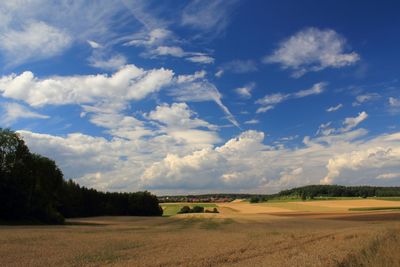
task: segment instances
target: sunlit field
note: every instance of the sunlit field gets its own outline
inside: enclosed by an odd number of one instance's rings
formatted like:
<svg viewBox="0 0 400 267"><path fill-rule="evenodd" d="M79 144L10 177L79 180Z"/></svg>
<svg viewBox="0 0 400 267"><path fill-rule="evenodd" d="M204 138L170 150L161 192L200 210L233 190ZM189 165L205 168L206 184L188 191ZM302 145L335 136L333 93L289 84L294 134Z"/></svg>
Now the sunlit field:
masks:
<svg viewBox="0 0 400 267"><path fill-rule="evenodd" d="M220 214L183 214L173 215L186 203L166 204L162 205L167 217L99 217L68 220L66 226L0 226L0 262L2 266L400 266L400 255L397 250L400 243L400 211L395 208L400 206L400 202L389 200L359 199L357 200L340 200L293 202L282 202L251 204L239 201L231 203L202 204L206 207L217 207ZM393 207L393 210L349 211L356 208L378 208L378 206Z"/></svg>

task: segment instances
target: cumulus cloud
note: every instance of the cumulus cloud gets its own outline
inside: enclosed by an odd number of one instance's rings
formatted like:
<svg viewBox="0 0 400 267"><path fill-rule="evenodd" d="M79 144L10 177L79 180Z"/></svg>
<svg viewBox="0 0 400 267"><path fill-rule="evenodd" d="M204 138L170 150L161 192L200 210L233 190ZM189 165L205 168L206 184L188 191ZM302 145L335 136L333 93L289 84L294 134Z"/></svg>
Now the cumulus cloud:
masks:
<svg viewBox="0 0 400 267"><path fill-rule="evenodd" d="M345 50L347 44L346 39L332 29L323 30L316 28L307 28L302 30L280 43L279 47L270 55L264 57L263 62L266 63L278 63L285 69L289 68L293 70L293 77L299 77L310 71L320 71L326 68L338 68L351 65L357 62L361 57L355 52L346 52Z"/></svg>
<svg viewBox="0 0 400 267"><path fill-rule="evenodd" d="M51 104L55 105L92 103L102 99L131 100L137 100L142 99L151 93L159 91L162 87L171 83L174 73L170 70L162 68L160 69L144 70L133 65L126 65L110 76L105 74L91 75L63 76L58 76L42 79L35 77L33 73L29 71L24 72L20 75L14 74L0 78L0 91L3 97L16 99L24 101L30 105L37 107Z"/></svg>
<svg viewBox="0 0 400 267"><path fill-rule="evenodd" d="M348 170L356 171L362 169L369 172L373 173L381 169L393 167L398 167L398 162L400 158L400 149L397 147L381 147L373 147L363 150L359 150L341 154L334 157L335 158L330 159L327 166L328 172L327 176L320 182L324 183L331 184L343 171ZM385 174L376 176L382 179L395 178L396 176Z"/></svg>
<svg viewBox="0 0 400 267"><path fill-rule="evenodd" d="M247 131L219 146L211 144L198 144L182 142L166 133L132 139L115 137L109 140L77 133L68 135L64 137L33 133L28 131L20 131L32 151L55 158L68 178L76 178L82 184L105 190L127 190L150 189L159 192L180 192L184 191L205 192L210 190L227 191L238 191L271 193L282 189L305 184L326 183L383 185L396 180L395 174L400 172L398 163L400 159L400 133L384 134L371 138L364 138L367 133L363 128L346 132L312 138L305 136L303 146L287 147L283 145L271 146L264 144L264 133L256 131ZM195 122L181 123L176 114L159 117L164 109L177 110L187 109L181 102L174 105L163 105L153 111L153 117L163 121L162 125L167 126L167 121L173 127L193 127L204 124L191 115Z"/></svg>
<svg viewBox="0 0 400 267"><path fill-rule="evenodd" d="M20 119L28 119L26 118L35 119L47 119L50 117L46 115L45 115L35 112L24 106L17 103L1 103L2 115L0 119L0 120L5 126L9 126Z"/></svg>
<svg viewBox="0 0 400 267"><path fill-rule="evenodd" d="M281 93L276 93L267 95L262 98L257 100L256 103L257 104L261 105L261 107L257 109L257 113L262 113L272 109L278 104L282 102L286 101L290 99L296 99L306 97L312 95L316 95L320 94L325 90L326 84L327 83L321 82L320 83L314 84L311 88L303 90L298 91L294 93L289 93L285 94Z"/></svg>
<svg viewBox="0 0 400 267"><path fill-rule="evenodd" d="M339 104L335 106L330 107L325 110L328 112L334 112L342 108L343 106L343 104L339 103L341 104Z"/></svg>

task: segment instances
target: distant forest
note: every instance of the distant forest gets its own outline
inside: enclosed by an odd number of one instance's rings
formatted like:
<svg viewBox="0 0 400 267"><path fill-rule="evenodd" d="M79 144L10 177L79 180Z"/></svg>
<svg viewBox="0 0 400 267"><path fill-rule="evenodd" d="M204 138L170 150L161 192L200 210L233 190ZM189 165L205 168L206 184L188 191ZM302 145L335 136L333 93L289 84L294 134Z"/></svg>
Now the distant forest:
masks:
<svg viewBox="0 0 400 267"><path fill-rule="evenodd" d="M364 186L352 186L330 185L309 185L305 186L281 191L275 194L248 194L232 193L212 194L190 195L163 196L159 197L160 202L213 202L214 199L227 199L231 200L238 199L249 199L253 202L261 202L275 199L298 198L305 200L309 199L325 197L364 197L362 198L371 197L393 197L400 196L400 187L386 187Z"/></svg>
<svg viewBox="0 0 400 267"><path fill-rule="evenodd" d="M10 130L0 128L0 223L16 223L20 222L35 223L63 223L65 218L110 215L160 216L163 212L159 205L157 197L148 192L126 193L106 193L80 186L71 180L65 181L62 173L53 160L30 152L28 148L18 134Z"/></svg>
<svg viewBox="0 0 400 267"><path fill-rule="evenodd" d="M272 196L279 197L299 197L303 198L326 197L389 197L400 196L400 187L386 187L364 186L352 186L330 185L308 185L310 186L305 186L282 191Z"/></svg>

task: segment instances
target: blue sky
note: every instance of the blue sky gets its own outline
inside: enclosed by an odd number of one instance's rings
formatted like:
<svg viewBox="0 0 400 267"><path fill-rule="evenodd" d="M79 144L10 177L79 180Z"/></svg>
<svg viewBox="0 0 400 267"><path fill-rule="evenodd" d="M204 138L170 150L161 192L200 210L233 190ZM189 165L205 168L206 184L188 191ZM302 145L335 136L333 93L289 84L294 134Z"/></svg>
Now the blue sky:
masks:
<svg viewBox="0 0 400 267"><path fill-rule="evenodd" d="M159 194L218 192L250 192L271 193L282 189L309 184L380 185L398 185L400 181L400 93L399 69L400 65L399 4L395 1L255 1L128 1L49 1L45 0L15 1L0 3L0 126L18 130L32 151L55 159L67 179L71 178L83 185L103 190L118 191L149 190Z"/></svg>

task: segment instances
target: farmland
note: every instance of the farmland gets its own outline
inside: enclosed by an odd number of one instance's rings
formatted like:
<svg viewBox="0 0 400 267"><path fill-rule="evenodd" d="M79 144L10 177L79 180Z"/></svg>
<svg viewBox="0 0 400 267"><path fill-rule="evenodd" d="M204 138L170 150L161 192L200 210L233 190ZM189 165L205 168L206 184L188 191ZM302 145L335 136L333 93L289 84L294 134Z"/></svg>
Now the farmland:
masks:
<svg viewBox="0 0 400 267"><path fill-rule="evenodd" d="M400 257L397 252L397 248L400 243L400 210L349 211L349 209L363 208L400 207L400 202L389 200L363 199L350 200L338 200L249 204L239 201L230 203L204 204L207 208L217 206L219 214L173 214L182 204L166 204L162 207L170 213L168 217L98 217L67 220L68 225L58 226L0 226L0 262L2 266L161 266L358 266L362 265L375 266L400 266Z"/></svg>

